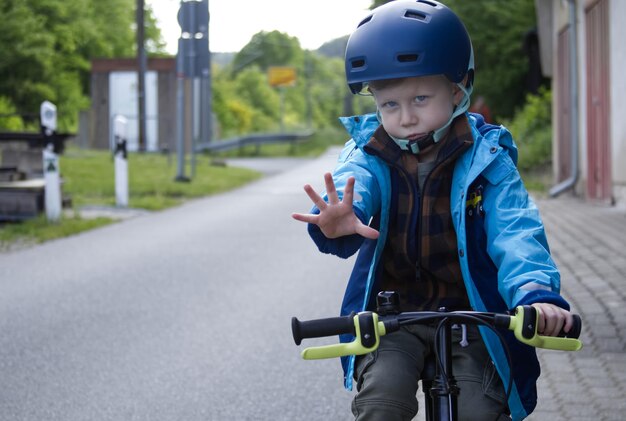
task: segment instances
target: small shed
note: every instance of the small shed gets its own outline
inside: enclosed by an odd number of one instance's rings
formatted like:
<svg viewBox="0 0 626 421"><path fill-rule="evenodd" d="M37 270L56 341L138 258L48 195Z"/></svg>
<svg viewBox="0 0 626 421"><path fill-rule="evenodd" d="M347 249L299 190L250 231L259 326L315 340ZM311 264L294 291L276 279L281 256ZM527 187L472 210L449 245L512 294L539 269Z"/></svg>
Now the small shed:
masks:
<svg viewBox="0 0 626 421"><path fill-rule="evenodd" d="M112 143L111 123L115 115L123 115L127 120L127 138L129 150L137 150L139 145L138 138L138 111L137 88L138 64L135 58L120 58L116 59L92 59L91 78L91 108L87 115L87 121L81 128L81 132L86 129L87 134L81 146L98 149L109 149ZM148 58L145 78L146 116L146 151L175 150L176 118L176 68L175 57L168 58Z"/></svg>

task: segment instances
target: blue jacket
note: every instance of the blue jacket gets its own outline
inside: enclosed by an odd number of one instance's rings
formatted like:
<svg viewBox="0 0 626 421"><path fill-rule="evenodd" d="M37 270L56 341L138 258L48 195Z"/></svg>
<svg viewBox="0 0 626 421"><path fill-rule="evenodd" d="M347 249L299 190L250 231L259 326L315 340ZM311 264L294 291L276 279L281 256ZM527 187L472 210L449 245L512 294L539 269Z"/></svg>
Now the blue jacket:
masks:
<svg viewBox="0 0 626 421"><path fill-rule="evenodd" d="M569 310L569 304L559 295L560 275L551 257L543 225L536 206L526 191L516 167L517 151L510 133L504 127L485 124L481 115L467 114L474 139L472 147L462 154L455 163L451 193L451 211L457 236L458 252L463 278L472 308L477 311L505 312L519 305L541 302L552 303ZM380 234L377 240L367 240L357 235L327 239L315 225L309 225L308 230L320 251L346 258L360 251L346 289L341 311L342 315L367 310L373 297L378 265L386 241L391 200L391 179L389 167L380 159L363 151L363 147L369 140L379 124L374 114L340 118L352 138L346 144L339 157L338 166L332 174L340 195L349 176L355 176L354 211L361 220L379 230ZM536 406L536 382L540 371L535 349L519 342L510 334L505 333L514 366L512 391L508 403L514 421L524 419ZM511 372L504 349L498 337L489 329L481 327L480 331L506 388ZM466 202L470 187L477 180L483 187L482 197L484 211L480 217L470 217L466 211ZM354 366L354 356L342 360L346 388L352 389Z"/></svg>

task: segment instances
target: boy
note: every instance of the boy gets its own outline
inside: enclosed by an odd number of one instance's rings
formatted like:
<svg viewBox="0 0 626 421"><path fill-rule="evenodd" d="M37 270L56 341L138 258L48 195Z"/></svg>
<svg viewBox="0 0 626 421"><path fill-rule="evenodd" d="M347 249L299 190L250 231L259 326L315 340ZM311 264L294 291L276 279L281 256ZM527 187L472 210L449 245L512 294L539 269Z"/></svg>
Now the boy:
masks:
<svg viewBox="0 0 626 421"><path fill-rule="evenodd" d="M346 258L360 250L343 301L342 314L375 309L375 297L380 290L399 291L402 311L435 310L443 306L448 310L506 311L523 304L533 304L539 311L539 331L546 336L571 329L572 321L567 302L559 295L559 274L551 257L538 211L524 187L515 165L517 151L507 129L485 124L481 116L467 113L474 73L472 48L468 33L458 17L444 5L431 0L395 0L374 10L351 35L346 50L346 76L352 93L366 91L373 95L378 110L376 114L341 119L352 137L339 157L339 164L333 174L324 174L326 194L323 199L308 184L304 189L315 205L311 214L293 214L294 219L308 223L309 232L321 251ZM539 368L534 349L513 341L508 344L515 367L512 390L507 403L504 388L511 374L501 342L492 333L465 326L454 333L453 368L459 389L458 409L460 420L492 420L523 419L535 408ZM417 389L425 358L433 351L434 327L412 326L382 337L378 351L344 361L346 387L351 389L354 377L358 389L351 408L357 420L411 420L417 412Z"/></svg>

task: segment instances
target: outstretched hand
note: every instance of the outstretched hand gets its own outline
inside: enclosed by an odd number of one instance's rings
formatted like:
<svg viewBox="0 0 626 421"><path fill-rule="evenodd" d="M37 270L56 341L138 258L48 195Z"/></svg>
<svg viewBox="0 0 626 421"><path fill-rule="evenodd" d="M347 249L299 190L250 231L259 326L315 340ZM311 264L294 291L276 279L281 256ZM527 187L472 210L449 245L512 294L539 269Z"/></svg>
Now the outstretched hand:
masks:
<svg viewBox="0 0 626 421"><path fill-rule="evenodd" d="M304 186L304 190L315 205L320 210L319 214L309 214L293 213L292 216L296 220L317 225L325 236L332 239L347 235L358 234L369 239L377 239L379 234L378 231L362 223L355 214L353 208L353 200L355 179L352 177L348 178L344 191L343 197L340 201L331 173L326 173L324 176L326 190L328 198L328 203L308 184Z"/></svg>

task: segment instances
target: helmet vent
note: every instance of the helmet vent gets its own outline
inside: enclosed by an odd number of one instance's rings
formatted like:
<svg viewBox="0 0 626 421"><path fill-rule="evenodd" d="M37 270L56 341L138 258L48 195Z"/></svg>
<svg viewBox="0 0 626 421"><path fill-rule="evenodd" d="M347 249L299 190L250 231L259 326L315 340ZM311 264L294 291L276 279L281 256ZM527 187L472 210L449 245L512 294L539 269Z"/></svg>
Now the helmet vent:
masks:
<svg viewBox="0 0 626 421"><path fill-rule="evenodd" d="M363 59L354 59L356 60L352 60L351 63L352 69L357 69L365 66L365 60Z"/></svg>
<svg viewBox="0 0 626 421"><path fill-rule="evenodd" d="M405 13L404 17L418 20L425 21L427 18L425 14L418 11L411 10L407 10Z"/></svg>
<svg viewBox="0 0 626 421"><path fill-rule="evenodd" d="M402 63L410 62L414 62L418 60L419 55L417 54L402 54L397 56L397 60Z"/></svg>
<svg viewBox="0 0 626 421"><path fill-rule="evenodd" d="M437 7L437 4L434 3L426 0L419 0L419 3L421 3L429 5L432 7Z"/></svg>
<svg viewBox="0 0 626 421"><path fill-rule="evenodd" d="M358 28L367 23L372 19L373 15L371 15L367 17L360 22L357 27Z"/></svg>

